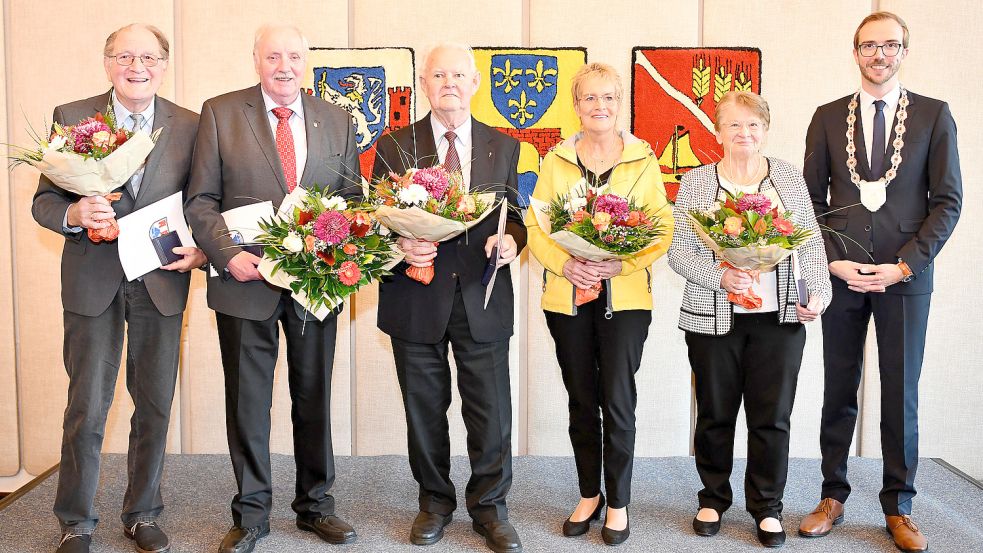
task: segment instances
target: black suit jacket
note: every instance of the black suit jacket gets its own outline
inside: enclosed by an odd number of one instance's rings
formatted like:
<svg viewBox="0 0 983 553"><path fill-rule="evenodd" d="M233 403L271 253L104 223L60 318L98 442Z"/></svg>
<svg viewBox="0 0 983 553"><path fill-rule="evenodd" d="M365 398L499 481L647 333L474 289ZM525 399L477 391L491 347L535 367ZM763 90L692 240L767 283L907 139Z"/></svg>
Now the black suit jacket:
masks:
<svg viewBox="0 0 983 553"><path fill-rule="evenodd" d="M901 257L915 273L915 280L887 287L887 294L926 294L933 290L933 261L951 234L959 218L962 199L962 188L955 123L945 102L909 92L909 103L901 162L896 178L887 186L886 203L874 214L860 204L860 191L851 181L846 162L846 119L851 95L818 108L808 129L804 166L804 174L819 222L831 229L823 231L829 261L850 260L861 263L871 263L866 251L872 255L876 264L895 263ZM861 179L872 181L858 108L855 136L857 171ZM896 132L892 130L886 155L890 159ZM834 286L846 287L842 280L833 277Z"/></svg>
<svg viewBox="0 0 983 553"><path fill-rule="evenodd" d="M64 310L86 316L98 316L109 306L125 276L119 258L117 241L95 244L90 241L86 231L64 234L62 225L66 211L79 197L56 186L42 174L33 200L32 213L39 224L65 237L61 268L62 301ZM153 129L163 129L146 161L144 174L136 199L124 191L125 198L113 204L117 219L177 192L186 190L189 177L198 121L198 115L158 96L155 100ZM156 308L162 315L169 316L184 312L192 273L156 269L144 276L143 281ZM71 125L106 109L111 97L111 91L101 95L59 106L54 110L53 121Z"/></svg>
<svg viewBox="0 0 983 553"><path fill-rule="evenodd" d="M380 282L378 328L390 336L407 341L430 344L439 342L444 336L450 316L458 283L461 287L472 337L477 342L486 343L508 339L513 334L513 286L508 266L501 267L487 310L483 307L485 291L481 278L487 263L484 247L488 237L496 234L498 217L494 212L467 233L438 245L438 253L434 263L435 275L430 285L424 285L405 276L406 263L401 263L393 269L393 275ZM520 251L526 244L526 230L517 211L517 166L520 146L517 140L472 119L471 191L495 191L500 199L503 195L510 205L506 230L514 239ZM377 143L377 155L373 171L374 178L384 175L391 171L401 173L412 167L427 167L439 164L429 113L422 120L381 138Z"/></svg>
<svg viewBox="0 0 983 553"><path fill-rule="evenodd" d="M265 320L273 314L283 290L262 280L243 282L222 275L230 260L243 250L232 242L221 212L268 199L277 210L287 193L287 186L259 84L249 88L229 93L208 100L203 104L185 213L200 245L220 276L208 277L207 296L209 307L220 313L250 320ZM303 174L298 176L298 185L307 188L315 186L334 193L361 195L360 176L355 138L350 115L343 110L321 99L301 93L307 141L307 158Z"/></svg>

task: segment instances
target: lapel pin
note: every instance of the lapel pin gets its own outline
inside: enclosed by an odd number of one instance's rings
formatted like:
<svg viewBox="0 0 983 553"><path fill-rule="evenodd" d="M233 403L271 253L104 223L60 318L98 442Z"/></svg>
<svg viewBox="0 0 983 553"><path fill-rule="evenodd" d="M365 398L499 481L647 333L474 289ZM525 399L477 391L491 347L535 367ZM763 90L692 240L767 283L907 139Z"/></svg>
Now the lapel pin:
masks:
<svg viewBox="0 0 983 553"><path fill-rule="evenodd" d="M318 127L318 123L319 122L315 121L314 120L313 125L316 129Z"/></svg>
<svg viewBox="0 0 983 553"><path fill-rule="evenodd" d="M489 152L488 155L489 158L493 157L492 156L492 152Z"/></svg>

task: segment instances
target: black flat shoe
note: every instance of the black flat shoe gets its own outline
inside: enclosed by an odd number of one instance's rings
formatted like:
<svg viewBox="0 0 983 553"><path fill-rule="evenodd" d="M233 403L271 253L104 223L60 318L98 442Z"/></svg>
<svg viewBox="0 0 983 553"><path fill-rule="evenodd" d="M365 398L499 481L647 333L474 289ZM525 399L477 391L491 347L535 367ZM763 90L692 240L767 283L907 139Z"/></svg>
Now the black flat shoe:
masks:
<svg viewBox="0 0 983 553"><path fill-rule="evenodd" d="M234 526L227 532L220 545L219 549L219 553L249 553L253 551L258 540L263 537L269 534L269 525L267 523L261 526L245 528Z"/></svg>
<svg viewBox="0 0 983 553"><path fill-rule="evenodd" d="M420 511L418 514L411 527L410 538L411 543L415 545L431 545L436 543L441 540L444 534L444 529L452 520L452 514L444 515L424 511Z"/></svg>
<svg viewBox="0 0 983 553"><path fill-rule="evenodd" d="M590 527L591 522L599 520L602 510L605 505L605 499L603 494L599 494L599 501L597 506L591 515L586 520L575 522L568 518L564 522L562 528L563 535L567 537L573 537L582 535L588 532Z"/></svg>
<svg viewBox="0 0 983 553"><path fill-rule="evenodd" d="M697 535L709 537L717 534L720 531L722 515L718 512L718 520L712 522L702 521L694 517L692 524L694 531Z"/></svg>
<svg viewBox="0 0 983 553"><path fill-rule="evenodd" d="M630 521L628 520L628 513L626 507L626 527L622 530L614 530L606 526L602 526L601 533L602 539L604 543L610 546L618 545L627 540L630 534Z"/></svg>
<svg viewBox="0 0 983 553"><path fill-rule="evenodd" d="M508 520L492 520L483 524L476 521L472 521L472 526L475 531L485 538L485 543L488 548L496 553L522 553L522 547L520 539L514 528Z"/></svg>
<svg viewBox="0 0 983 553"><path fill-rule="evenodd" d="M323 540L331 544L347 544L352 543L357 539L357 535L353 527L343 520L334 515L325 515L313 519L297 518L296 525L299 529L314 533Z"/></svg>
<svg viewBox="0 0 983 553"><path fill-rule="evenodd" d="M778 548L783 546L786 541L786 533L783 528L780 532L772 532L763 530L760 526L761 520L756 520L756 530L757 538L763 546L771 548ZM777 520L781 521L780 515Z"/></svg>

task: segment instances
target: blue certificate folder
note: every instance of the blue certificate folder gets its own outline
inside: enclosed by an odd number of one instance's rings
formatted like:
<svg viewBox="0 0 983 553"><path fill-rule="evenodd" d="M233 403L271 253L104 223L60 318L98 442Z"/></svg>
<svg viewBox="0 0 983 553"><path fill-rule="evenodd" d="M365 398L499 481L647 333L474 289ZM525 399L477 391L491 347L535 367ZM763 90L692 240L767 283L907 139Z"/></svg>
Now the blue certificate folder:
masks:
<svg viewBox="0 0 983 553"><path fill-rule="evenodd" d="M170 264L183 258L182 256L173 252L173 248L182 246L183 245L177 232L168 232L151 239L159 258L162 266Z"/></svg>

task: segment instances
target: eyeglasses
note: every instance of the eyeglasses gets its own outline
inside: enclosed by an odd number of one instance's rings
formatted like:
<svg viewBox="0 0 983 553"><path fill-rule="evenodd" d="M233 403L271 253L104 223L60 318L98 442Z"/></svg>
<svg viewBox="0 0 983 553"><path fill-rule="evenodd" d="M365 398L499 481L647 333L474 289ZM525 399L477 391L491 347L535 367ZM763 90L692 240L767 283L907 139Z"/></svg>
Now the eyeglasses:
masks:
<svg viewBox="0 0 983 553"><path fill-rule="evenodd" d="M140 56L135 56L131 54L120 54L113 56L105 56L108 58L114 59L117 64L121 66L131 66L137 58L140 60L144 67L153 67L158 65L159 61L165 60L168 58L160 58L147 54Z"/></svg>
<svg viewBox="0 0 983 553"><path fill-rule="evenodd" d="M871 57L875 56L878 49L880 49L885 57L895 56L899 53L902 47L902 44L897 42L890 42L880 45L870 42L860 43L858 50L862 57Z"/></svg>
<svg viewBox="0 0 983 553"><path fill-rule="evenodd" d="M596 104L601 103L605 105L613 105L620 99L615 94L595 95L590 94L580 98L580 101L587 104Z"/></svg>

